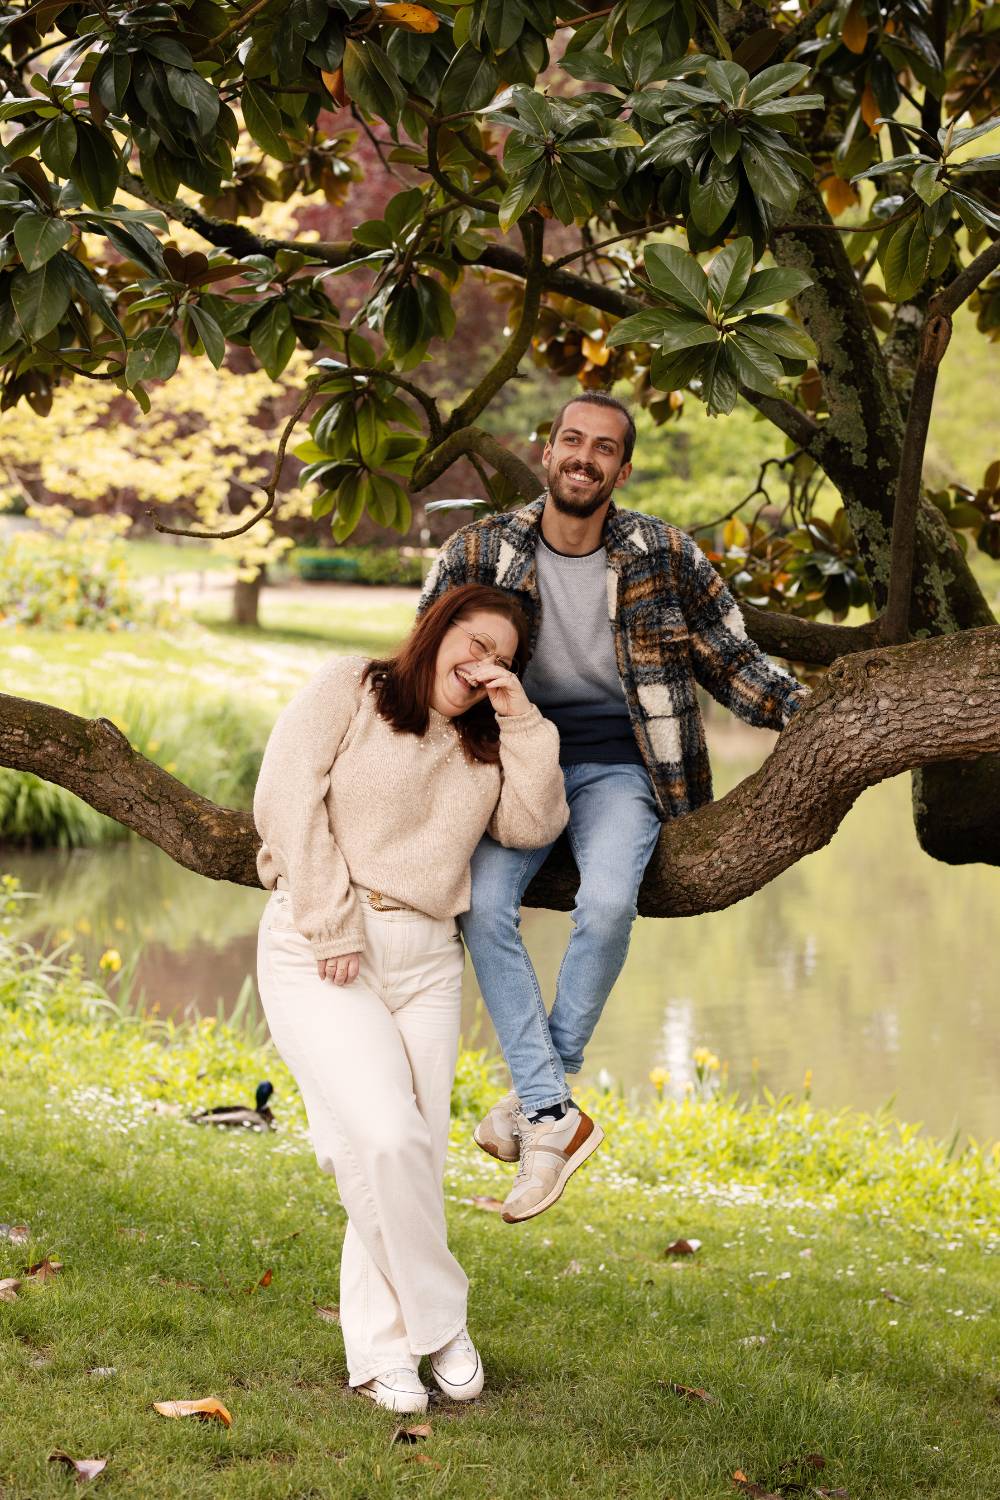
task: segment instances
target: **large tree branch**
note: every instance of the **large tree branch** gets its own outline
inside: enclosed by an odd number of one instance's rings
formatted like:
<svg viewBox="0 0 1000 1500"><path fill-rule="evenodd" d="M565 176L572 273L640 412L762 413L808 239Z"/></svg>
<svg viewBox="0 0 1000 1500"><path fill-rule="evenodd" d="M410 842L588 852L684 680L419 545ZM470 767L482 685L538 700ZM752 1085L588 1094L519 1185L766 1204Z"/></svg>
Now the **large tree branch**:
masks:
<svg viewBox="0 0 1000 1500"><path fill-rule="evenodd" d="M816 666L827 666L844 656L873 648L878 644L876 621L856 626L846 626L806 619L742 603L740 607L750 638L767 653L791 661Z"/></svg>
<svg viewBox="0 0 1000 1500"><path fill-rule="evenodd" d="M535 499L541 491L543 485L529 466L484 429L468 425L451 432L436 446L428 450L417 463L412 478L412 487L417 490L423 489L443 473L461 456L474 454L487 462L506 477L525 500Z"/></svg>
<svg viewBox="0 0 1000 1500"><path fill-rule="evenodd" d="M855 655L835 663L809 705L793 719L762 768L718 802L664 825L640 895L640 911L648 915L679 916L720 909L748 896L805 856L826 844L863 789L907 769L1000 751L1000 628L964 632ZM107 719L87 720L49 705L0 694L0 763L60 784L164 850L177 862L207 877L250 886L258 885L255 858L259 842L249 813L216 806L137 753ZM565 851L557 850L529 890L528 903L567 910L573 903L577 877Z"/></svg>

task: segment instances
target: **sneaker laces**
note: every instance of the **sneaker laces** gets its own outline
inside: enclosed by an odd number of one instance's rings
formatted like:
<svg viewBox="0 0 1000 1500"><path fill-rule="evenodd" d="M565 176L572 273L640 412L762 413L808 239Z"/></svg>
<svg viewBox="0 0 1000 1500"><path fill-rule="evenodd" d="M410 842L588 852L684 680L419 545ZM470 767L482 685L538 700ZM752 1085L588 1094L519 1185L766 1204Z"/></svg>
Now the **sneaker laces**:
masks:
<svg viewBox="0 0 1000 1500"><path fill-rule="evenodd" d="M459 1354L471 1357L475 1356L476 1352L474 1344L468 1332L467 1328L463 1328L444 1346L431 1357L434 1362L455 1354Z"/></svg>
<svg viewBox="0 0 1000 1500"><path fill-rule="evenodd" d="M380 1374L373 1379L379 1383L391 1385L395 1383L397 1377L404 1377L409 1381L413 1381L422 1386L418 1372L408 1367L398 1367Z"/></svg>

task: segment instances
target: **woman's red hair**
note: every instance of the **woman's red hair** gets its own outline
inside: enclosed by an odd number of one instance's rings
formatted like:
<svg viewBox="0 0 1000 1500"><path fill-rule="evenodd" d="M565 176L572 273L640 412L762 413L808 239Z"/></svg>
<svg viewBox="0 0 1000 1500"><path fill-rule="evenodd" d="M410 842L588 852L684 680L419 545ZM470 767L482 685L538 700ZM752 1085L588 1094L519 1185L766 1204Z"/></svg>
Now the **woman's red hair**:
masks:
<svg viewBox="0 0 1000 1500"><path fill-rule="evenodd" d="M514 625L518 638L517 658L523 666L528 656L529 627L526 615L514 598L491 586L467 583L447 591L426 609L397 653L392 657L370 661L362 677L371 683L379 715L397 730L422 736L427 732L438 652L446 632L458 620L478 610L502 616ZM489 699L484 699L453 720L464 750L469 759L494 763L498 760L499 727Z"/></svg>

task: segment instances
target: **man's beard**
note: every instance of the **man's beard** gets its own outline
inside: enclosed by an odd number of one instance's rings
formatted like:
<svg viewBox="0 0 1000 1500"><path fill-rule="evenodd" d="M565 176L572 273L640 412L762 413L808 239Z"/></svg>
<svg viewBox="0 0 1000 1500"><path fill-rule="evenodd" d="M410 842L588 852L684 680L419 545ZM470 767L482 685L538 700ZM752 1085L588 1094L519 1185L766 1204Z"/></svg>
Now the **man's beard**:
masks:
<svg viewBox="0 0 1000 1500"><path fill-rule="evenodd" d="M589 477L595 477L599 480L597 487L588 499L576 499L564 483L562 474L556 464L551 464L546 472L549 494L556 510L562 514L580 519L588 519L606 504L613 491L617 476L605 480L592 466L584 465Z"/></svg>

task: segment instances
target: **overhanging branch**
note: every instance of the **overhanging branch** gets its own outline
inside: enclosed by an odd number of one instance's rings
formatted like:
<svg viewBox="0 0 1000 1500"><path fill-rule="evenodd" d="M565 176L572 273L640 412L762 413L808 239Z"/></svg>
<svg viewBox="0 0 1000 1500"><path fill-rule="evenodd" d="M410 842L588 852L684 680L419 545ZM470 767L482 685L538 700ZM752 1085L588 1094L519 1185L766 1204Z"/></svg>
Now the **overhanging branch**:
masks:
<svg viewBox="0 0 1000 1500"><path fill-rule="evenodd" d="M797 714L762 767L718 802L664 825L640 895L640 911L647 915L680 916L721 909L752 894L807 854L825 845L863 789L907 769L1000 752L1000 628L962 632L855 655L836 663L808 706ZM59 784L167 852L178 863L208 878L257 886L255 858L259 843L250 814L214 805L136 752L107 719L87 720L52 706L0 694L0 764ZM568 910L576 892L576 874L564 851L557 850L529 891L528 903Z"/></svg>

